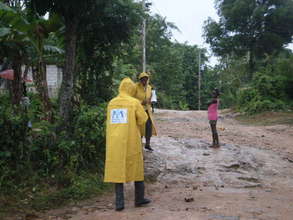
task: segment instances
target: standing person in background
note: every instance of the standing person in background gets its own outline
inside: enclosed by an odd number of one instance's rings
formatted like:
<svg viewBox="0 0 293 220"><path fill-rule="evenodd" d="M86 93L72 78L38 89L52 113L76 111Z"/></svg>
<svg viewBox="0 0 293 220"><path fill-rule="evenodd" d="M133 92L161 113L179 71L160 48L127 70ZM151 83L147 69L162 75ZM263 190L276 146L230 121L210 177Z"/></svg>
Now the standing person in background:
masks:
<svg viewBox="0 0 293 220"><path fill-rule="evenodd" d="M208 103L208 118L212 133L212 145L209 147L215 148L220 148L219 141L217 130L217 124L218 116L219 98L220 93L219 90L216 88L215 88L212 93L212 98L211 102Z"/></svg>
<svg viewBox="0 0 293 220"><path fill-rule="evenodd" d="M147 113L148 117L145 128L141 132L142 136L144 136L146 141L145 145L145 149L150 150L148 151L153 151L153 150L150 145L151 136L153 135L157 135L156 129L153 118L151 108L151 97L152 93L151 91L151 87L149 84L149 76L147 73L143 72L139 75L139 82L136 83L136 92L134 96L134 97L138 99L143 106L146 113Z"/></svg>
<svg viewBox="0 0 293 220"><path fill-rule="evenodd" d="M115 203L116 207L116 211L120 211L124 209L124 187L123 183L134 181L135 189L135 206L138 207L152 202L144 197L144 172L143 153L141 142L141 138L140 127L144 127L148 117L139 101L133 97L135 90L135 84L130 78L126 78L121 81L119 89L119 95L110 101L107 108L106 140L106 156L104 181L115 183L115 188L116 198Z"/></svg>
<svg viewBox="0 0 293 220"><path fill-rule="evenodd" d="M154 87L152 87L152 91L151 100L152 113L154 113L155 104L157 103L157 99L156 90L155 91Z"/></svg>

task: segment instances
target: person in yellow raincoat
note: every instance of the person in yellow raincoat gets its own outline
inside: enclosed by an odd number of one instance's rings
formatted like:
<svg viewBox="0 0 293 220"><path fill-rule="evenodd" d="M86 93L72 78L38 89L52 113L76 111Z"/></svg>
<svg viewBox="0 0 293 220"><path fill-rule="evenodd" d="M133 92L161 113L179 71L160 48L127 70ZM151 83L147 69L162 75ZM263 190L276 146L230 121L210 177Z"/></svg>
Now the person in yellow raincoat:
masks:
<svg viewBox="0 0 293 220"><path fill-rule="evenodd" d="M145 149L150 150L148 151L153 151L153 150L150 145L151 136L153 135L157 135L157 133L153 117L152 115L151 104L152 89L150 85L149 84L149 74L142 72L139 76L139 82L136 83L136 91L134 97L138 99L143 106L148 116L148 119L146 123L145 128L141 131L142 135L143 136L144 136L146 141L145 145Z"/></svg>
<svg viewBox="0 0 293 220"><path fill-rule="evenodd" d="M135 83L130 78L126 78L121 81L119 89L119 95L111 100L108 105L107 110L106 135L106 151L105 170L104 181L115 183L116 201L115 199L116 210L120 211L124 209L124 188L123 183L134 181L135 183L135 206L141 206L150 202L151 201L144 197L144 173L143 154L142 149L140 127L144 127L148 117L139 101L133 97L135 90Z"/></svg>

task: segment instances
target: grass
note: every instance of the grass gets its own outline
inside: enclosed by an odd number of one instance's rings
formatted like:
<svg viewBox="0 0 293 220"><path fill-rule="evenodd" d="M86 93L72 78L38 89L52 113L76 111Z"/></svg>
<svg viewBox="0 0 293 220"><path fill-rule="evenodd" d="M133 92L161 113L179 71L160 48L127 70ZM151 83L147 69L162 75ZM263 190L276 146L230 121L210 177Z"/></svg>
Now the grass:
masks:
<svg viewBox="0 0 293 220"><path fill-rule="evenodd" d="M4 219L10 216L21 215L27 213L34 213L37 211L43 211L52 209L60 207L97 196L102 194L102 193L110 190L110 184L104 184L99 176L95 174L84 174L79 176L74 177L70 185L63 187L52 186L50 183L41 183L37 185L24 187L20 186L17 191L11 194L0 195L0 219Z"/></svg>
<svg viewBox="0 0 293 220"><path fill-rule="evenodd" d="M237 120L244 124L256 125L263 126L276 125L278 124L293 125L293 112L263 112L265 113L261 113L254 115L240 115L236 117Z"/></svg>

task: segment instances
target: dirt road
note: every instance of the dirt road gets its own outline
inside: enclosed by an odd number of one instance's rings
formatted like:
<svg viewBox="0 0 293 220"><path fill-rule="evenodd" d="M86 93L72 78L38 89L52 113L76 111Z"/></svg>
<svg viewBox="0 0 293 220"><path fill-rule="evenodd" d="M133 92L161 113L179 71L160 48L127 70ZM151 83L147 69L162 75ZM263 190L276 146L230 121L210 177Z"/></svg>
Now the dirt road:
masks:
<svg viewBox="0 0 293 220"><path fill-rule="evenodd" d="M105 220L146 220L178 220L261 220L293 220L293 127L288 125L260 126L253 126L243 125L236 121L231 113L222 113L218 123L221 147L220 149L210 149L211 134L205 111L183 111L157 110L155 114L159 136L152 139L152 147L156 150L152 152L145 152L145 166L147 178L154 182L146 183L146 196L152 200L151 204L143 208L134 208L133 203L133 187L132 183L126 184L126 206L123 212L114 212L113 193L108 193L100 197L65 208L51 211L43 215L40 219Z"/></svg>

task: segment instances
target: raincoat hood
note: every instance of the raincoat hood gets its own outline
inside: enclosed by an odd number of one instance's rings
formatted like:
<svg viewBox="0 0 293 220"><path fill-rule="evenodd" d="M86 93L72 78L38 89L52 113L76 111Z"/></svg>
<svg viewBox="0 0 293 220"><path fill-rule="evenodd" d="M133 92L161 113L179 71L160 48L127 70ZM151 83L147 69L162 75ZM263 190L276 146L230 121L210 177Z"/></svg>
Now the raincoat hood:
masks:
<svg viewBox="0 0 293 220"><path fill-rule="evenodd" d="M149 74L145 72L141 72L143 73L140 73L139 78L140 79L144 77L145 77L149 78Z"/></svg>
<svg viewBox="0 0 293 220"><path fill-rule="evenodd" d="M121 82L119 88L119 95L125 95L132 96L133 98L135 91L135 83L129 78L124 78Z"/></svg>

